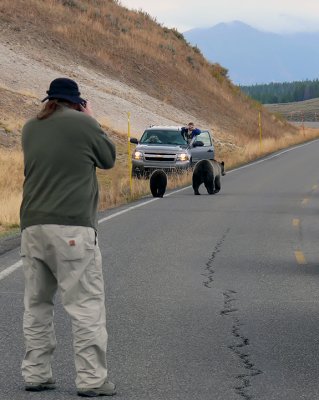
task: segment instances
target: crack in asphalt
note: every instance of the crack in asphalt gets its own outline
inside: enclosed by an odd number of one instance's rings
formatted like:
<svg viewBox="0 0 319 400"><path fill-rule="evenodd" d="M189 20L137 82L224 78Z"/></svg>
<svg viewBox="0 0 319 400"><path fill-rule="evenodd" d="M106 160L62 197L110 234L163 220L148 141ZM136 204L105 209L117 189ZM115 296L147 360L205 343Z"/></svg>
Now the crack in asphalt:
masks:
<svg viewBox="0 0 319 400"><path fill-rule="evenodd" d="M253 400L253 396L249 394L249 389L251 386L251 378L263 373L263 371L259 370L250 359L250 354L248 353L249 339L243 335L241 328L242 324L239 319L237 313L239 310L236 306L236 302L237 300L235 296L237 292L233 290L227 290L223 293L224 299L224 306L220 313L221 316L229 317L232 318L232 337L234 340L234 344L227 346L240 361L243 367L248 372L237 375L238 384L234 387L235 393L245 400ZM213 277L215 272L214 267L214 263L217 255L221 250L221 248L231 228L228 228L216 245L206 265L205 271L202 275L207 278L203 283L205 287L210 288L214 281Z"/></svg>
<svg viewBox="0 0 319 400"><path fill-rule="evenodd" d="M228 347L239 359L247 373L240 374L235 377L239 380L238 385L234 388L236 393L246 400L252 400L253 398L248 391L251 386L251 378L258 375L262 374L263 372L255 367L254 363L250 359L250 355L247 351L247 346L249 346L249 339L243 335L240 327L243 325L236 314L234 315L238 310L235 305L237 300L234 295L238 294L233 290L227 290L223 293L224 299L224 309L219 313L223 316L229 316L233 319L232 336L235 340L235 344L229 345Z"/></svg>
<svg viewBox="0 0 319 400"><path fill-rule="evenodd" d="M207 271L201 275L207 278L207 279L204 283L203 281L204 286L211 289L211 285L214 280L213 277L215 270L213 269L213 265L217 254L221 251L221 248L230 230L230 228L228 228L222 237L217 243L207 263L205 264L206 266L205 271Z"/></svg>

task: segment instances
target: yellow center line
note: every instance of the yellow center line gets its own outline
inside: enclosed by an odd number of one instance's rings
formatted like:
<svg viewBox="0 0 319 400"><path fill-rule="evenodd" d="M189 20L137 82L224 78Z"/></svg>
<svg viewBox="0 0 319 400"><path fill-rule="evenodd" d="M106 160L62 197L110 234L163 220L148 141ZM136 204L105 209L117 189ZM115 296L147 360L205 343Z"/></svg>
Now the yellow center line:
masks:
<svg viewBox="0 0 319 400"><path fill-rule="evenodd" d="M295 227L298 227L300 224L300 219L296 218L295 217L292 221L292 225Z"/></svg>
<svg viewBox="0 0 319 400"><path fill-rule="evenodd" d="M307 263L307 262L304 255L302 251L296 251L294 252L295 254L296 259L298 263L298 264L302 265L306 265Z"/></svg>
<svg viewBox="0 0 319 400"><path fill-rule="evenodd" d="M308 204L309 200L309 198L304 198L301 203L303 205L304 205Z"/></svg>

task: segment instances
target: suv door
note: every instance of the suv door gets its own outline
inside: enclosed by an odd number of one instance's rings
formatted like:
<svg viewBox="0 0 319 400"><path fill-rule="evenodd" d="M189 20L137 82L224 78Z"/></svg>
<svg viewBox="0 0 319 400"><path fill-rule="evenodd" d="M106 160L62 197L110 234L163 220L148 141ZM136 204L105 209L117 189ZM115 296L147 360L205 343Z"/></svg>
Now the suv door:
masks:
<svg viewBox="0 0 319 400"><path fill-rule="evenodd" d="M192 157L192 163L196 163L198 161L203 159L207 159L211 160L214 159L214 147L210 132L208 131L202 131L199 135L195 136L190 145L190 150ZM196 142L202 142L204 146L196 146Z"/></svg>

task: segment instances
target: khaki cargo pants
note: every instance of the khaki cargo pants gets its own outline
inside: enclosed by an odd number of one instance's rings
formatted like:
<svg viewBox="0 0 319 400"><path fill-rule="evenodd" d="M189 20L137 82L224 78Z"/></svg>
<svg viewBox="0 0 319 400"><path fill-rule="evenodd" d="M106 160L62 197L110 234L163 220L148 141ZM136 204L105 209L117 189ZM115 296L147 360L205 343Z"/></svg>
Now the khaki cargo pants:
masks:
<svg viewBox="0 0 319 400"><path fill-rule="evenodd" d="M52 377L51 362L56 343L53 323L54 305L54 297L58 287L60 289L63 306L71 317L75 358L76 376L76 388L95 388L101 386L107 378L106 354L107 342L104 285L102 271L101 255L96 239L96 235L93 228L75 226L47 225L36 225L23 229L21 243L21 253L25 278L25 295L24 299L25 309L23 324L26 352L22 365L22 374L26 382L44 382Z"/></svg>

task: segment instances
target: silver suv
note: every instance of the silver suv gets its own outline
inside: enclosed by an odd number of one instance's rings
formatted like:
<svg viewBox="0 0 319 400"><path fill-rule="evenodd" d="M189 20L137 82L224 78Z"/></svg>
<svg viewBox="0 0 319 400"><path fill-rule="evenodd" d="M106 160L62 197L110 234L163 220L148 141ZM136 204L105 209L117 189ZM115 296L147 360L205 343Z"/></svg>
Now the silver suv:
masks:
<svg viewBox="0 0 319 400"><path fill-rule="evenodd" d="M189 168L198 161L202 159L214 159L214 147L211 135L208 130L201 130L201 133L193 138L189 144L183 135L181 127L169 126L153 126L146 129L139 141L135 138L131 138L130 142L138 145L132 153L132 175L138 177L143 176L148 176L150 172L156 169L162 169L168 171L178 171L185 170Z"/></svg>

